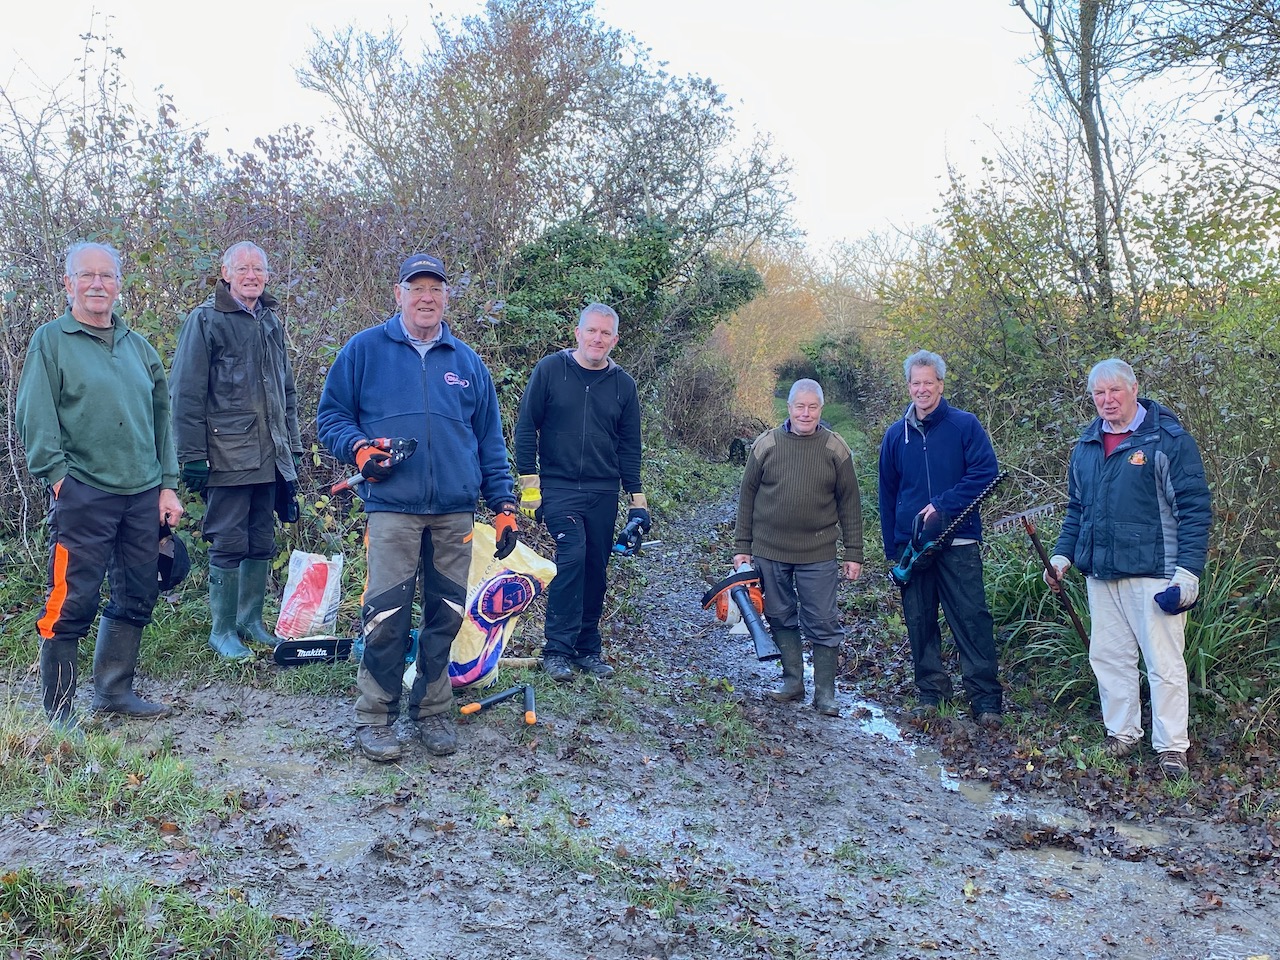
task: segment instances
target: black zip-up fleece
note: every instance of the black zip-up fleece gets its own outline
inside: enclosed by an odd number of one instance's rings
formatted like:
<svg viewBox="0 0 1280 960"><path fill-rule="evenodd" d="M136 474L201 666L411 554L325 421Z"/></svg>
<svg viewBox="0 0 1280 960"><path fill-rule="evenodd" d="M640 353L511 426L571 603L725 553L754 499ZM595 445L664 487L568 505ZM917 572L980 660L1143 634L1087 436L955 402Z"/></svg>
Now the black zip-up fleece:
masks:
<svg viewBox="0 0 1280 960"><path fill-rule="evenodd" d="M520 404L515 437L516 464L519 475L539 474L542 488L617 492L619 485L628 493L641 493L641 421L637 389L633 378L611 359L602 374L588 384L592 371L584 371L573 358L573 349L565 349L542 359L534 369Z"/></svg>

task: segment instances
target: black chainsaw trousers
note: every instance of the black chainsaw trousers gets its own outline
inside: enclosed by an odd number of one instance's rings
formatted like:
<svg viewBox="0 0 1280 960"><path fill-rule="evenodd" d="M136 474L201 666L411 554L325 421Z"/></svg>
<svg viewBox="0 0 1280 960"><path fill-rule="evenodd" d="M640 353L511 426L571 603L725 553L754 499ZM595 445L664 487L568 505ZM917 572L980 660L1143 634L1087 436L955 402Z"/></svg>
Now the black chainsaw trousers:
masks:
<svg viewBox="0 0 1280 960"><path fill-rule="evenodd" d="M140 627L149 623L158 594L159 487L133 495L110 494L69 476L64 477L58 497L51 497L49 516L50 546L48 566L49 590L37 628L43 640L78 641L88 633L101 602L101 587L105 576L110 590L104 616Z"/></svg>

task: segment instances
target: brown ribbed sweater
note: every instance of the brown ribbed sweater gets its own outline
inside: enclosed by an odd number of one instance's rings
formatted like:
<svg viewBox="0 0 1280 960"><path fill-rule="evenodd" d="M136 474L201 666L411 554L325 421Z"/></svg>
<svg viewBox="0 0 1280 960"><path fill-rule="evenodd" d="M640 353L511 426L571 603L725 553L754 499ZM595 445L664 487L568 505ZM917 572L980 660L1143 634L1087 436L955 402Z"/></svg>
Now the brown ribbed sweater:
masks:
<svg viewBox="0 0 1280 960"><path fill-rule="evenodd" d="M836 558L837 537L843 542L845 562L863 562L863 538L860 494L849 447L839 435L822 426L811 436L798 436L781 426L762 434L753 444L742 481L735 534L735 554L747 554L785 563L813 563Z"/></svg>

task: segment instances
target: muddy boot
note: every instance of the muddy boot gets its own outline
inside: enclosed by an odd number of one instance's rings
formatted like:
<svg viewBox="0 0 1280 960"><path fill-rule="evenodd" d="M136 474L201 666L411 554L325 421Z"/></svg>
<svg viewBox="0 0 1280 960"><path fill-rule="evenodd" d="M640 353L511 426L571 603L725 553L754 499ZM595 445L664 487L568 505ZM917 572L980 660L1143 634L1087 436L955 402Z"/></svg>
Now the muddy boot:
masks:
<svg viewBox="0 0 1280 960"><path fill-rule="evenodd" d="M822 715L836 717L840 716L835 697L835 681L838 657L838 647L823 646L815 644L813 648L813 661L815 689L813 704L815 710Z"/></svg>
<svg viewBox="0 0 1280 960"><path fill-rule="evenodd" d="M208 641L213 650L223 657L229 659L246 659L252 657L252 653L239 639L236 629L236 616L239 598L239 568L221 568L211 565L209 571L210 608L212 617L211 633Z"/></svg>
<svg viewBox="0 0 1280 960"><path fill-rule="evenodd" d="M767 697L779 701L792 701L804 698L805 691L803 679L803 655L799 631L794 629L774 628L773 639L781 654L781 661L783 668L782 681L778 686L766 692Z"/></svg>
<svg viewBox="0 0 1280 960"><path fill-rule="evenodd" d="M263 622L263 610L267 580L270 568L270 560L264 559L260 560L244 559L240 565L236 627L239 636L246 640L274 647L279 641Z"/></svg>
<svg viewBox="0 0 1280 960"><path fill-rule="evenodd" d="M136 625L104 617L100 621L94 657L94 695L91 708L96 712L115 713L137 718L154 719L170 714L170 707L142 699L132 690L139 650L142 628Z"/></svg>
<svg viewBox="0 0 1280 960"><path fill-rule="evenodd" d="M59 640L43 639L40 650L40 670L44 709L52 725L69 732L78 731L79 721L74 706L78 672L77 655L78 642L73 640Z"/></svg>

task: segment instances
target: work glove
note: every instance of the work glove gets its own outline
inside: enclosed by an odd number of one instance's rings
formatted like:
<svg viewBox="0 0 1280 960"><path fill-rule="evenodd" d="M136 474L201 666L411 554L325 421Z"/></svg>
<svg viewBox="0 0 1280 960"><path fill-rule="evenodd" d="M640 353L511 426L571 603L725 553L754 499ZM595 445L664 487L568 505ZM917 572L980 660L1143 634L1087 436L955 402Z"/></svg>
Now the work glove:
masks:
<svg viewBox="0 0 1280 960"><path fill-rule="evenodd" d="M1047 569L1043 575L1044 582L1052 589L1057 590L1063 577L1072 564L1066 556L1056 554L1050 557L1049 563L1053 570L1053 577Z"/></svg>
<svg viewBox="0 0 1280 960"><path fill-rule="evenodd" d="M205 460L188 462L182 465L181 472L181 478L184 484L190 492L203 496L207 488L210 470L209 462Z"/></svg>
<svg viewBox="0 0 1280 960"><path fill-rule="evenodd" d="M296 523L300 516L300 509L297 499L297 486L296 481L286 480L278 474L275 486L275 492L274 511L281 523Z"/></svg>
<svg viewBox="0 0 1280 960"><path fill-rule="evenodd" d="M518 480L521 489L520 506L520 512L528 518L537 522L541 522L543 505L539 475L521 475Z"/></svg>
<svg viewBox="0 0 1280 960"><path fill-rule="evenodd" d="M494 521L495 539L497 548L494 555L496 559L505 559L516 547L518 540L518 526L516 516L516 508L514 503L507 503L502 506Z"/></svg>
<svg viewBox="0 0 1280 960"><path fill-rule="evenodd" d="M293 453L292 458L295 469L295 471L300 471L303 460L303 454L299 453Z"/></svg>
<svg viewBox="0 0 1280 960"><path fill-rule="evenodd" d="M637 519L641 522L639 529L642 536L649 533L651 526L651 519L647 507L647 499L643 493L633 493L631 497L630 506L627 516L627 523Z"/></svg>
<svg viewBox="0 0 1280 960"><path fill-rule="evenodd" d="M1170 587L1177 586L1181 594L1181 606L1185 609L1193 605L1199 597L1199 577L1181 566L1175 567L1175 573L1169 584Z"/></svg>
<svg viewBox="0 0 1280 960"><path fill-rule="evenodd" d="M391 456L388 452L380 449L367 440L363 440L355 449L355 461L360 471L361 475L371 482L377 482L385 479L391 475L391 467L389 463Z"/></svg>
<svg viewBox="0 0 1280 960"><path fill-rule="evenodd" d="M1175 568L1175 573L1164 590L1157 594L1155 598L1162 610L1169 614L1176 614L1191 608L1196 603L1199 593L1199 577L1180 566Z"/></svg>

